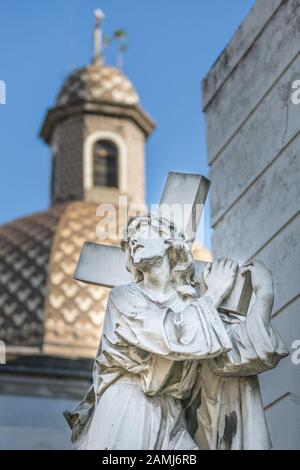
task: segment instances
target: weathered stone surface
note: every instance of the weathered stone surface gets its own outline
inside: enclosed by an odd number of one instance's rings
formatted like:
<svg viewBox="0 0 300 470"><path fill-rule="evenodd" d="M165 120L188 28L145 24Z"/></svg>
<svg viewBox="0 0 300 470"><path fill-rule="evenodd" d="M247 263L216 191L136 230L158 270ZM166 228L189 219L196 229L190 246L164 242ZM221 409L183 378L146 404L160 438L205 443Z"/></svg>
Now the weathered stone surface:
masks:
<svg viewBox="0 0 300 470"><path fill-rule="evenodd" d="M299 135L300 107L292 103L292 82L299 79L300 57L300 0L286 0L275 2L258 1L203 83L203 100L206 116L208 159L211 166L211 214L213 228L213 255L227 255L242 262L254 257L263 260L274 274L275 300L273 311L275 325L289 347L300 331L299 321L300 219L300 186L300 139ZM262 389L271 436L275 448L299 448L300 396L300 376L296 366L287 358L277 370L261 376Z"/></svg>
<svg viewBox="0 0 300 470"><path fill-rule="evenodd" d="M275 299L273 311L275 313L298 295L299 295L300 249L300 240L299 236L300 230L300 214L284 228L281 230L273 240L257 254L258 258L265 262L274 274L275 294Z"/></svg>
<svg viewBox="0 0 300 470"><path fill-rule="evenodd" d="M300 130L300 107L293 104L291 98L291 85L293 81L299 78L300 58L299 56L282 77L226 147L210 170L211 186L211 199L212 225L214 226L227 209L239 198L249 185L253 183L259 174L277 157L280 152Z"/></svg>
<svg viewBox="0 0 300 470"><path fill-rule="evenodd" d="M276 370L274 369L265 373L260 376L260 383L262 387L262 394L264 405L267 406L279 398L288 393L292 393L300 395L299 378L299 365L293 364L291 355L281 362ZM272 322L275 328L279 331L281 336L292 354L292 343L296 340L300 340L300 317L299 313L300 309L300 297L299 297L292 302L277 315L273 318ZM278 381L278 377L280 377L280 381ZM274 387L274 383L276 383L276 387Z"/></svg>
<svg viewBox="0 0 300 470"><path fill-rule="evenodd" d="M202 104L204 110L223 82L237 65L243 56L251 46L264 27L267 22L272 16L277 9L284 0L268 0L268 3L264 0L257 0L248 16L235 33L227 47L220 55L202 82Z"/></svg>
<svg viewBox="0 0 300 470"><path fill-rule="evenodd" d="M269 426L272 431L272 439L273 445L276 450L281 450L279 449L288 450L299 449L300 421L298 418L300 411L300 395L289 394L285 396L278 402L266 410L267 421ZM276 384L278 382L277 378Z"/></svg>
<svg viewBox="0 0 300 470"><path fill-rule="evenodd" d="M298 215L288 226L280 231L274 239L257 253L256 257L260 259L271 269L274 274L275 292L275 302L273 312L276 312L292 299L299 294L299 284L300 258L298 255L300 251L300 241L299 237L300 229L300 216Z"/></svg>
<svg viewBox="0 0 300 470"><path fill-rule="evenodd" d="M213 243L216 255L221 256L227 255L240 262L246 260L255 254L258 249L263 245L285 224L299 211L300 203L300 161L298 154L300 136L291 145L272 165L255 183L217 225L213 234Z"/></svg>
<svg viewBox="0 0 300 470"><path fill-rule="evenodd" d="M249 115L299 52L300 32L299 24L300 18L300 5L298 1L289 0L283 3L260 35L232 73L224 83L206 111L207 143L209 163L213 161L216 156L242 124Z"/></svg>

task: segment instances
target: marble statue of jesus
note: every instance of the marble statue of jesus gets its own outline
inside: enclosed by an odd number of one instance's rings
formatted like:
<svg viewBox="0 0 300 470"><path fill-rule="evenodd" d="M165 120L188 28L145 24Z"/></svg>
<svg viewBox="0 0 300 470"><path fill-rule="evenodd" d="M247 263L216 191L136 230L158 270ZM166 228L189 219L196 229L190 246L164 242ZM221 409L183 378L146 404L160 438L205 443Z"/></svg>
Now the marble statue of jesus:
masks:
<svg viewBox="0 0 300 470"><path fill-rule="evenodd" d="M234 314L218 312L218 307L231 291L238 267L236 263L228 259L217 259L206 267L203 274L203 292L197 291L194 281L194 261L185 235L167 220L147 214L130 219L121 246L127 255L127 267L135 277L133 282L112 289L108 300L102 337L93 368L93 383L83 400L73 411L64 413L72 429L72 441L75 449L139 450L248 449L269 449L271 445L262 403L257 375L276 366L280 359L287 355L287 350L270 322L274 294L272 275L261 262L257 261L242 268L244 272L250 271L255 299L246 318Z"/></svg>

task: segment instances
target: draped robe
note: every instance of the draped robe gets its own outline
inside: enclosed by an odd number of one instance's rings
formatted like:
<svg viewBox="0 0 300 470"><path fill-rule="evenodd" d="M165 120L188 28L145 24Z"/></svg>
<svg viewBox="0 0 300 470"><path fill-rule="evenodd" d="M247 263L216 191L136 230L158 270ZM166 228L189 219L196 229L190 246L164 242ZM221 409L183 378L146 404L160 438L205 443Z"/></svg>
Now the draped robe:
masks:
<svg viewBox="0 0 300 470"><path fill-rule="evenodd" d="M138 284L132 283L112 289L107 304L102 337L93 368L93 383L83 400L74 410L65 412L65 416L72 429L72 442L76 449L181 449L269 449L271 445L261 398L257 374L274 367L287 351L278 334L271 326L267 330L259 313L254 308L246 319L231 315L220 314L209 297L204 296L187 302L180 301L160 303L154 302Z"/></svg>

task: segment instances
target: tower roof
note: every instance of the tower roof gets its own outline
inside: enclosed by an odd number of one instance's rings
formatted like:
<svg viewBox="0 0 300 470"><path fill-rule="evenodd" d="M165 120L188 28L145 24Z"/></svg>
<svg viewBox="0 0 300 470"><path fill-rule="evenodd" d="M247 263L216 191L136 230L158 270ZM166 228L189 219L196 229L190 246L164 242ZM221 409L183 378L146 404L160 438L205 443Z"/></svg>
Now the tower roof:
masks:
<svg viewBox="0 0 300 470"><path fill-rule="evenodd" d="M114 103L128 105L137 105L139 102L139 98L132 84L126 76L118 69L104 64L102 49L102 25L105 15L101 10L97 9L95 12L95 25L93 33L93 43L94 48L93 53L92 63L73 72L66 80L59 94L57 101L57 105L63 105L84 100L86 101Z"/></svg>
<svg viewBox="0 0 300 470"><path fill-rule="evenodd" d="M148 136L153 131L155 124L148 114L143 110L139 103L139 97L131 82L123 73L120 69L104 64L101 41L102 33L101 27L104 15L100 10L96 10L95 13L96 20L93 35L94 46L92 63L76 70L67 77L59 93L55 106L49 109L47 113L41 130L40 135L46 143L50 143L53 131L56 124L69 117L70 115L91 113L130 119Z"/></svg>
<svg viewBox="0 0 300 470"><path fill-rule="evenodd" d="M91 64L77 70L69 76L63 85L57 100L57 105L64 105L76 103L82 101L88 101L133 106L139 104L139 98L130 80L118 69L110 66L99 64Z"/></svg>
<svg viewBox="0 0 300 470"><path fill-rule="evenodd" d="M58 96L57 101L54 107L48 109L47 113L40 132L40 136L46 143L50 143L53 131L57 123L77 114L97 114L101 115L128 119L133 121L148 137L155 128L155 124L151 117L143 110L139 103L139 98L131 82L119 69L109 66L101 64L90 64L85 67L78 69L67 78Z"/></svg>

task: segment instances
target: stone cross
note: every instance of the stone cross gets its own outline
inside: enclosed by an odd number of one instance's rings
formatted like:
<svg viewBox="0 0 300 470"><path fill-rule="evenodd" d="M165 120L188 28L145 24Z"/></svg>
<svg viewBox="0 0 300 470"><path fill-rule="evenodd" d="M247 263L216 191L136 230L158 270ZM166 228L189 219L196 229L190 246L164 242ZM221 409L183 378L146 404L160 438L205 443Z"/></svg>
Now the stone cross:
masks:
<svg viewBox="0 0 300 470"><path fill-rule="evenodd" d="M210 181L202 175L170 172L167 179L161 198L157 215L170 218L170 207L175 209L171 211L172 221L181 228L192 245L194 241L210 185ZM124 284L132 281L131 273L126 270L125 255L119 247L85 242L82 249L74 276L76 280L91 284L108 287ZM252 289L250 275L243 275L238 271L231 295L220 305L220 310L233 312L245 316L247 313L252 293ZM200 283L201 276L206 263L195 259L195 274L196 282Z"/></svg>

